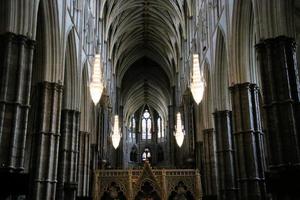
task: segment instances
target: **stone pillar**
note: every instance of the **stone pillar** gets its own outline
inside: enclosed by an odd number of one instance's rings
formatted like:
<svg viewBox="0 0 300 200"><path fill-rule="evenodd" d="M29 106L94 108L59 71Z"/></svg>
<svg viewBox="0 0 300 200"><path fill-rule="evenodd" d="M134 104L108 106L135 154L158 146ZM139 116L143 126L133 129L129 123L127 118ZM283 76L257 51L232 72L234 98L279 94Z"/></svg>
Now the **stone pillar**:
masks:
<svg viewBox="0 0 300 200"><path fill-rule="evenodd" d="M269 156L268 171L266 178L267 188L272 194L274 200L285 199L285 200L294 199L300 199L300 195L299 191L300 185L300 139L299 135L300 123L299 94L299 81L298 70L296 60L296 45L294 39L281 36L276 38L266 39L256 46L259 60L262 78L262 87L264 107L266 114L266 132Z"/></svg>
<svg viewBox="0 0 300 200"><path fill-rule="evenodd" d="M78 189L77 196L81 198L85 197L89 197L89 186L90 180L89 182L90 172L90 133L81 131L79 133L79 153L78 180Z"/></svg>
<svg viewBox="0 0 300 200"><path fill-rule="evenodd" d="M217 177L216 156L216 147L215 134L214 129L210 128L212 129L204 129L203 132L203 136L204 142L203 140L204 146L204 159L203 157L204 163L204 168L202 174L204 182L203 184L204 186L204 195L203 199L211 200L215 199L216 200L217 198L218 190L217 181Z"/></svg>
<svg viewBox="0 0 300 200"><path fill-rule="evenodd" d="M214 114L215 125L216 133L215 131L216 137L216 146L217 158L218 176L219 198L221 200L237 200L237 189L235 169L234 154L234 145L233 141L232 130L231 111L225 110L221 111L216 111Z"/></svg>
<svg viewBox="0 0 300 200"><path fill-rule="evenodd" d="M38 110L36 122L36 128L34 131L33 137L32 166L30 170L31 176L32 185L33 185L30 199L34 200L38 200L42 199L47 200L54 200L56 195L57 172L58 156L60 133L61 101L62 103L62 87L60 84L47 82L42 82L37 85L38 100L39 98L41 100L37 102L32 102L38 104L37 108Z"/></svg>
<svg viewBox="0 0 300 200"><path fill-rule="evenodd" d="M79 138L79 134L80 112L75 110L70 110L64 109L61 113L61 130L60 147L59 154L58 173L57 200L75 200L76 198L77 182L78 164Z"/></svg>
<svg viewBox="0 0 300 200"><path fill-rule="evenodd" d="M7 33L0 36L0 173L12 173L18 173L24 171L24 158L28 118L31 84L32 69L33 55L35 43L31 40L24 36L11 33Z"/></svg>
<svg viewBox="0 0 300 200"><path fill-rule="evenodd" d="M186 158L190 158L194 157L194 148L195 144L194 143L195 139L194 134L194 122L193 101L193 97L190 95L192 94L187 94L183 95L183 105L181 114L182 120L182 122L184 126L185 131L185 135L184 142L180 150L184 152L184 157Z"/></svg>
<svg viewBox="0 0 300 200"><path fill-rule="evenodd" d="M259 94L258 87L254 84L244 83L242 84L237 84L231 87L233 116L234 127L233 128L235 145L236 155L237 178L239 186L240 199L247 200L260 200L265 199L265 191L264 172L266 168L265 165L264 140L261 123L261 118L259 104Z"/></svg>
<svg viewBox="0 0 300 200"><path fill-rule="evenodd" d="M175 124L174 123L175 117L174 119L175 114L174 110L174 106L170 105L169 107L168 105L168 133L170 133L166 136L170 138L167 138L169 142L169 149L168 153L171 155L167 156L166 154L166 157L169 157L169 163L174 166L175 166L175 154L174 154L176 146L175 147L176 143L175 138L173 134L174 130L175 130L174 128Z"/></svg>

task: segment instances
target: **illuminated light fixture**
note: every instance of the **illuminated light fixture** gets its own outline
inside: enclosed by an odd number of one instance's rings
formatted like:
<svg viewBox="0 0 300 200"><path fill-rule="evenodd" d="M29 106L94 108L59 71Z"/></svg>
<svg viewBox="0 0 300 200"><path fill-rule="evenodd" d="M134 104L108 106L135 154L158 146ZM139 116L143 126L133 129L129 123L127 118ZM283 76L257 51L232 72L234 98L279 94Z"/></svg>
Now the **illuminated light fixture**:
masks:
<svg viewBox="0 0 300 200"><path fill-rule="evenodd" d="M118 148L121 138L121 135L119 125L119 119L118 115L115 115L114 118L114 123L113 132L111 136L112 140L113 147L116 149Z"/></svg>
<svg viewBox="0 0 300 200"><path fill-rule="evenodd" d="M103 86L101 78L101 63L100 54L96 54L95 57L94 66L93 68L92 81L90 84L90 91L91 97L95 105L98 103L101 97L103 89Z"/></svg>
<svg viewBox="0 0 300 200"><path fill-rule="evenodd" d="M199 104L201 101L203 97L205 84L203 76L201 75L199 63L199 55L197 54L193 54L193 71L191 85L191 91L193 95L193 97L196 103Z"/></svg>
<svg viewBox="0 0 300 200"><path fill-rule="evenodd" d="M176 116L176 123L174 135L178 146L181 147L183 143L184 139L184 135L185 135L183 124L182 126L181 115L179 111Z"/></svg>

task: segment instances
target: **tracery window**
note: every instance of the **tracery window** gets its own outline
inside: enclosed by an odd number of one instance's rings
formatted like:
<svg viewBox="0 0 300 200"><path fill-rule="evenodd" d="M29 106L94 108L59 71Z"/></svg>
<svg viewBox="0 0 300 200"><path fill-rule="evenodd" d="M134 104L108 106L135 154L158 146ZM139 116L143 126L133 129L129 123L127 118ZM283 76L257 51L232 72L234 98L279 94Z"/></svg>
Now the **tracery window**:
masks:
<svg viewBox="0 0 300 200"><path fill-rule="evenodd" d="M142 140L151 140L152 137L151 132L151 127L152 123L150 114L148 110L146 109L143 114L142 119Z"/></svg>
<svg viewBox="0 0 300 200"><path fill-rule="evenodd" d="M128 130L128 140L131 142L135 143L136 133L135 134L136 128L136 121L134 115L133 115L130 120Z"/></svg>
<svg viewBox="0 0 300 200"><path fill-rule="evenodd" d="M158 135L159 140L160 139L165 137L164 123L162 118L160 116L157 120Z"/></svg>
<svg viewBox="0 0 300 200"><path fill-rule="evenodd" d="M146 161L146 160L150 161L151 159L151 153L149 148L145 148L143 153L142 154L142 161Z"/></svg>

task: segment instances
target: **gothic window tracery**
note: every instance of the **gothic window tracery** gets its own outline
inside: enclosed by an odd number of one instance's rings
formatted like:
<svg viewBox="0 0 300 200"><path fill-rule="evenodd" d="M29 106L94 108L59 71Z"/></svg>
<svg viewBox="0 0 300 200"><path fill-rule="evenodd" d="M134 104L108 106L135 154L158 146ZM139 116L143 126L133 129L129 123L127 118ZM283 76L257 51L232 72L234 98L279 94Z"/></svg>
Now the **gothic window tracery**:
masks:
<svg viewBox="0 0 300 200"><path fill-rule="evenodd" d="M142 154L142 161L146 161L146 160L150 161L151 159L151 153L149 148L145 148Z"/></svg>
<svg viewBox="0 0 300 200"><path fill-rule="evenodd" d="M152 121L151 118L149 111L148 112L147 108L143 114L142 119L142 140L151 140L152 137L151 132Z"/></svg>
<svg viewBox="0 0 300 200"><path fill-rule="evenodd" d="M128 141L133 143L137 142L135 141L136 137L136 121L134 115L133 115L130 120L128 128Z"/></svg>
<svg viewBox="0 0 300 200"><path fill-rule="evenodd" d="M163 140L164 136L165 138L165 134L164 123L163 118L159 117L158 116L157 123L157 129L158 139Z"/></svg>

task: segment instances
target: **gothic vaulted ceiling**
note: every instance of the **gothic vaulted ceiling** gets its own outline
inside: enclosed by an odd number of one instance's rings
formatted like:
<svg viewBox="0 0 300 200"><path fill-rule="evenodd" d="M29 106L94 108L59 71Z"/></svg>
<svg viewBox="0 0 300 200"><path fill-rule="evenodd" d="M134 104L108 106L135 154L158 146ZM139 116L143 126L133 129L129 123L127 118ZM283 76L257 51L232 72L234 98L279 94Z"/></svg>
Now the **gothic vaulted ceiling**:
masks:
<svg viewBox="0 0 300 200"><path fill-rule="evenodd" d="M118 87L121 87L121 103L124 107L125 114L130 115L143 105L147 104L154 108L163 115L167 113L167 106L169 105L171 97L170 88L175 82L176 73L178 70L178 64L181 58L181 48L182 42L185 38L185 19L186 1L180 0L111 0L103 2L103 18L105 25L105 40L108 46L109 52L107 52L112 64Z"/></svg>

